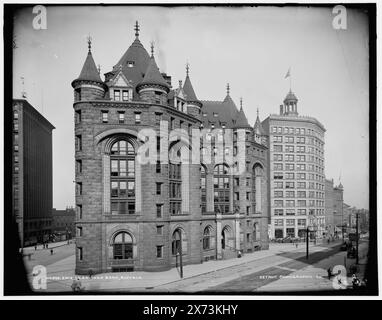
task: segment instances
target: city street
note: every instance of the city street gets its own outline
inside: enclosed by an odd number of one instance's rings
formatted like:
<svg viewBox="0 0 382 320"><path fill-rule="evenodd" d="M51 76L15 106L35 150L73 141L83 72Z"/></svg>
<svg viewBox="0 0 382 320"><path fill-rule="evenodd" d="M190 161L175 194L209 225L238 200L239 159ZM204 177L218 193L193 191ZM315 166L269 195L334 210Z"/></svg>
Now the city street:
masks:
<svg viewBox="0 0 382 320"><path fill-rule="evenodd" d="M310 244L310 252L308 264L305 255L305 243L300 243L297 249L294 244L271 244L270 249L247 254L240 258L216 261L211 261L198 265L190 265L184 266L184 279L179 279L179 271L175 268L162 272L145 272L139 271L133 272L98 274L91 278L84 276L80 277L84 291L127 292L159 292L163 293L186 292L263 292L313 290L333 290L332 280L327 279L327 268L346 264L347 268L354 263L355 259L344 259L347 251L338 251L342 241L337 241L336 243L316 245ZM71 285L75 277L74 272L75 258L73 254L74 245L63 244L54 249L54 254L50 255L50 249L40 249L28 248L24 253L29 251L33 253L32 259L24 258L31 279L31 273L34 266L39 264L47 267L47 291L53 292L66 291L71 291ZM367 251L368 241L362 241L360 245L360 254L361 274Z"/></svg>

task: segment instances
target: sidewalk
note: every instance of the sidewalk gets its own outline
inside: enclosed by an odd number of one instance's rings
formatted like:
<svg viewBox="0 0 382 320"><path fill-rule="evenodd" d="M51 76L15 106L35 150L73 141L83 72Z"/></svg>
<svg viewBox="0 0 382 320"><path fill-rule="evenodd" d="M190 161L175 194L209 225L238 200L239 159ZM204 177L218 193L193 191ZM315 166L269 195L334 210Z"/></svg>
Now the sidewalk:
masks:
<svg viewBox="0 0 382 320"><path fill-rule="evenodd" d="M305 252L305 246L300 243L297 249L293 244L270 244L269 250L259 251L251 253L247 253L241 258L237 258L226 260L212 260L201 264L187 265L183 267L184 278L180 280L179 271L175 268L167 271L159 272L148 272L140 271L117 273L107 273L94 275L90 280L88 276L79 276L81 282L86 291L96 291L103 290L110 291L114 290L139 291L144 291L148 289L152 289L158 286L165 285L192 278L201 275L216 272L216 271L247 263L286 252L300 252L303 256ZM48 286L47 291L69 291L74 278L74 255L47 266ZM310 245L310 251L313 252L327 250L331 247L340 244L336 242L329 245Z"/></svg>
<svg viewBox="0 0 382 320"><path fill-rule="evenodd" d="M48 249L45 248L44 249L42 244L38 244L37 246L37 250L35 250L35 246L31 246L25 247L23 249L24 254L28 254L32 252L32 253L39 250L48 250L53 248L57 248L68 244L68 240L64 240L66 241L53 242L49 242L48 245ZM75 241L75 239L69 239L70 243L74 243Z"/></svg>

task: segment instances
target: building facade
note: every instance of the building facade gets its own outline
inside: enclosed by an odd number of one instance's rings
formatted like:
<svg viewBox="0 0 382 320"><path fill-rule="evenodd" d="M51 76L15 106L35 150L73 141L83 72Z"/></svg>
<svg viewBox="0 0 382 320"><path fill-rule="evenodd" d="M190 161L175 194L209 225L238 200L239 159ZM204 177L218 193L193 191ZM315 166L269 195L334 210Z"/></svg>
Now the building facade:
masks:
<svg viewBox="0 0 382 320"><path fill-rule="evenodd" d="M177 88L172 87L171 76L160 72L155 60L153 45L150 56L139 39L139 27L136 23L134 41L103 81L93 59L90 39L88 53L79 77L73 81L74 99L76 181L76 273L142 270L151 271L167 270L180 264L198 264L210 259L223 259L235 256L239 250L244 252L268 248L266 226L267 215L266 184L266 147L254 134L254 129L248 125L243 110L238 111L228 93L225 101L210 103L201 101L197 98L190 80L188 66L185 82L180 81ZM233 151L235 143L229 144L225 137L220 139L222 130L213 132L219 124L220 128L237 134L236 138L248 151L248 163L245 172L234 176L235 162L228 164L223 157L219 162L207 161L208 155L223 156L216 150L224 146L224 156ZM221 107L232 112L229 125L225 114L212 111ZM212 116L215 122L209 121Z"/></svg>
<svg viewBox="0 0 382 320"><path fill-rule="evenodd" d="M19 99L14 99L13 104L13 216L18 225L20 238L22 246L27 246L40 242L47 241L51 232L52 222L52 135L53 125L25 100Z"/></svg>
<svg viewBox="0 0 382 320"><path fill-rule="evenodd" d="M336 230L334 220L334 183L332 178L332 180L326 179L325 182L325 220L326 224L325 229L325 235L330 236L334 236Z"/></svg>
<svg viewBox="0 0 382 320"><path fill-rule="evenodd" d="M75 209L72 207L67 207L66 209L62 210L58 210L54 208L53 207L52 214L52 232L56 234L65 235L65 238L70 238L75 235Z"/></svg>
<svg viewBox="0 0 382 320"><path fill-rule="evenodd" d="M269 195L270 199L269 212L271 219L271 239L282 239L286 237L304 237L307 226L316 231L315 236L320 239L325 232L325 196L324 153L324 141L325 127L316 119L311 117L299 116L297 108L298 98L290 91L284 99L284 104L280 106L280 113L271 115L263 121L263 127L269 137Z"/></svg>
<svg viewBox="0 0 382 320"><path fill-rule="evenodd" d="M343 196L344 190L342 185L341 182L338 186L334 186L333 189L333 208L334 224L337 228L337 232L342 232L342 227L345 227L346 224L346 220L344 216L344 200Z"/></svg>

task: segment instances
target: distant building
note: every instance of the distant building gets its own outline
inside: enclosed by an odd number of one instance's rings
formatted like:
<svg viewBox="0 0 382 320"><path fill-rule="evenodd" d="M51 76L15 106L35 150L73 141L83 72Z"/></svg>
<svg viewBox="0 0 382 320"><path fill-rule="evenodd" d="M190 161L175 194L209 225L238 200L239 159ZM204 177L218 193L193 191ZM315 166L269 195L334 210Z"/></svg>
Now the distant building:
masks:
<svg viewBox="0 0 382 320"><path fill-rule="evenodd" d="M21 244L24 246L47 240L51 232L52 220L52 131L55 127L32 106L25 100L14 99L13 104L13 210L12 214L18 225Z"/></svg>
<svg viewBox="0 0 382 320"><path fill-rule="evenodd" d="M342 185L341 182L338 186L334 186L333 189L333 218L334 224L337 228L337 231L341 229L342 230L341 228L346 225L343 212L344 213L343 208L344 210L344 203L343 196L344 190Z"/></svg>
<svg viewBox="0 0 382 320"><path fill-rule="evenodd" d="M67 207L66 209L62 210L58 210L54 208L53 207L52 213L52 217L53 221L52 226L52 232L55 233L65 233L69 238L75 236L75 209L72 207Z"/></svg>
<svg viewBox="0 0 382 320"><path fill-rule="evenodd" d="M308 225L315 229L317 238L322 237L325 232L325 194L324 153L324 140L325 128L317 119L299 115L297 109L298 98L291 90L284 99L284 104L280 106L280 114L272 114L262 122L265 134L269 136L269 185L270 199L269 214L271 218L271 229L272 238L297 237L305 237L305 231Z"/></svg>
<svg viewBox="0 0 382 320"><path fill-rule="evenodd" d="M334 188L333 179L331 180L326 179L325 182L325 220L326 224L325 229L325 235L328 236L334 236L335 234L334 212Z"/></svg>

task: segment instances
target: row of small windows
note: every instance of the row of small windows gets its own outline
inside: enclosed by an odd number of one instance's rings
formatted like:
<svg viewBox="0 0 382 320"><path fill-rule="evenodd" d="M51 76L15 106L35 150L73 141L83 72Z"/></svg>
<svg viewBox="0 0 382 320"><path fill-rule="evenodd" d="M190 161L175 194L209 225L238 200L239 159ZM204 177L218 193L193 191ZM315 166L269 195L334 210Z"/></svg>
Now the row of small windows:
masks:
<svg viewBox="0 0 382 320"><path fill-rule="evenodd" d="M281 181L274 181L273 185L275 189L283 189L285 186L285 189L294 189L295 187L298 189L306 189L307 185L309 189L324 190L324 184L317 183L313 182L308 182L308 184L305 182L299 182L301 181L295 182L297 183L291 181L285 182L285 184Z"/></svg>
<svg viewBox="0 0 382 320"><path fill-rule="evenodd" d="M171 117L169 122L170 130L172 130L176 128L187 129L190 136L192 132L192 124L188 124L181 120L180 119L178 123L175 118ZM103 123L110 123L110 112L107 110L101 110L100 115L100 121ZM117 111L118 115L118 123L122 124L126 122L127 118L125 111ZM140 111L134 111L134 120L135 124L139 124L142 122L141 113ZM81 110L76 110L75 115L75 120L76 124L82 123L82 114ZM155 112L155 124L160 125L163 118L163 114L159 112ZM176 124L179 123L179 125Z"/></svg>
<svg viewBox="0 0 382 320"><path fill-rule="evenodd" d="M281 198L283 198L285 194L286 199L287 198L296 198L294 197L301 198L307 198L307 194L309 198L324 199L324 193L320 192L309 191L309 193L308 193L305 191L296 191L298 192L292 191L288 191L282 192L284 191L275 190L274 193L274 197Z"/></svg>
<svg viewBox="0 0 382 320"><path fill-rule="evenodd" d="M273 176L275 180L283 180L281 179L290 180L315 180L319 181L324 182L324 176L320 176L322 175L307 173L309 174L303 173L292 173L288 172L284 173L280 172L275 172Z"/></svg>
<svg viewBox="0 0 382 320"><path fill-rule="evenodd" d="M294 152L298 153L302 153L315 154L320 156L323 157L324 152L318 148L301 146L296 146L296 149L294 145L285 145L283 149L283 145L273 145L273 152L283 152L294 153Z"/></svg>
<svg viewBox="0 0 382 320"><path fill-rule="evenodd" d="M304 155L284 154L286 155L280 154L273 154L273 160L276 161L285 161L292 162L296 161L297 162L313 162L318 164L321 166L325 165L324 164L324 161L318 157L316 157L309 155L308 156Z"/></svg>
<svg viewBox="0 0 382 320"><path fill-rule="evenodd" d="M292 200L274 200L274 207L295 207L297 203L297 207L306 207L308 203L309 208L310 207L316 207L314 206L320 207L324 207L324 201L318 200L309 200L308 202L305 200L296 200L298 201Z"/></svg>
<svg viewBox="0 0 382 320"><path fill-rule="evenodd" d="M298 215L306 215L307 213L307 209L297 209L297 211L294 209L274 209L274 215L277 216L283 216L285 212L286 217L287 216L293 216L297 214ZM311 215L316 215L314 214L320 215L324 215L324 209L314 209L310 208L312 209L308 209L308 214Z"/></svg>
<svg viewBox="0 0 382 320"><path fill-rule="evenodd" d="M286 163L285 165L282 163L275 163L274 162L273 169L278 171L282 170L293 171L293 170L300 171L312 171L316 172L321 173L323 174L324 170L323 168L309 164L308 165L304 164L300 164Z"/></svg>
<svg viewBox="0 0 382 320"><path fill-rule="evenodd" d="M306 226L306 219L285 219L285 225L288 226L295 226L297 221L297 225L300 226ZM274 221L274 225L277 226L283 226L284 224L284 219L275 219Z"/></svg>
<svg viewBox="0 0 382 320"><path fill-rule="evenodd" d="M322 134L318 131L312 129L289 127L281 127L273 126L271 127L271 131L272 133L285 134L293 134L300 135L298 134L305 135L305 134L310 135L316 136L322 138L323 138L323 134Z"/></svg>

